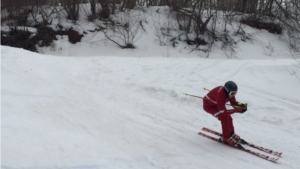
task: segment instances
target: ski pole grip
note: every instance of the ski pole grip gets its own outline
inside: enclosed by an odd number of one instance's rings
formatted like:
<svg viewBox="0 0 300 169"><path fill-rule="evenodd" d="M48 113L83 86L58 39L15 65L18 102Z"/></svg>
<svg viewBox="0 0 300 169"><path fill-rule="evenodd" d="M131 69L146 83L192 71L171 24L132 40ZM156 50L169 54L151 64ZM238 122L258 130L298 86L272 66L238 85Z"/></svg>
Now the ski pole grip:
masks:
<svg viewBox="0 0 300 169"><path fill-rule="evenodd" d="M205 90L210 91L210 90L204 87L203 90Z"/></svg>

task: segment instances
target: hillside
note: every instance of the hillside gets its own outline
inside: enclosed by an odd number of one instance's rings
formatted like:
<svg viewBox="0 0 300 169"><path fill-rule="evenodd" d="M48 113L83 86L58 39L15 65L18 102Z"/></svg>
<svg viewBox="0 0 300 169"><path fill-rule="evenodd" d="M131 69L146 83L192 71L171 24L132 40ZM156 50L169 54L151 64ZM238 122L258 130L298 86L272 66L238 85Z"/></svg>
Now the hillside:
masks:
<svg viewBox="0 0 300 169"><path fill-rule="evenodd" d="M141 168L145 169L172 168L203 168L210 169L219 168L228 169L237 168L250 169L254 168L291 169L299 168L299 146L300 138L299 133L300 107L299 94L299 80L288 72L294 71L299 74L299 69L295 69L295 61L290 59L266 60L231 60L188 58L174 58L152 57L142 58L121 56L117 57L99 56L64 57L38 54L15 48L1 46L2 67L1 114L1 147L2 161L1 168L8 169L41 169L64 168L74 169L109 168L114 169ZM182 95L186 93L203 96L207 93L202 88L212 88L229 80L233 80L239 85L238 100L242 102L247 102L249 106L246 113L233 115L236 133L245 139L262 146L283 152L283 156L279 159L278 163L272 163L246 153L212 141L197 135L201 128L205 126L220 131L221 127L219 121L202 110L202 100Z"/></svg>

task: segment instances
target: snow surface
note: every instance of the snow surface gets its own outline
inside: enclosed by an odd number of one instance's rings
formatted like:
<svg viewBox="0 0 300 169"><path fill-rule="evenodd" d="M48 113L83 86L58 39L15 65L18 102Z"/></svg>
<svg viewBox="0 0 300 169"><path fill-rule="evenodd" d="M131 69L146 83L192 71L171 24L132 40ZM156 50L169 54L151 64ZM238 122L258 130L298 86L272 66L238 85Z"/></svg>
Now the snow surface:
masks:
<svg viewBox="0 0 300 169"><path fill-rule="evenodd" d="M294 67L295 61L287 59L275 60L220 60L192 58L144 58L122 57L62 57L42 55L15 48L2 46L2 89L1 93L2 99L2 168L9 168L124 168L256 168L299 168L300 132L299 120L300 121L299 80L288 73L287 69ZM238 101L249 103L249 110L244 114L233 114L236 133L247 140L262 146L284 152L278 164L272 163L212 141L197 135L198 131L204 126L220 131L220 125L219 121L202 110L202 100L182 95L188 93L203 96L207 93L201 87L211 88L217 85L221 85L228 80L235 80L239 86Z"/></svg>
<svg viewBox="0 0 300 169"><path fill-rule="evenodd" d="M153 39L153 34L141 36L136 50L122 50L107 41L104 46L99 33L95 35L89 34L84 37L81 43L71 44L67 41L67 37L60 37L56 44L55 50L48 48L41 49L44 55L1 45L1 169L52 169L56 168L79 169L177 169L200 169L231 169L235 168L248 169L258 168L287 169L300 168L300 92L299 69L296 61L288 57L289 50L287 44L265 31L246 28L255 32L256 42L239 42L235 59L229 59L215 46L209 59L200 58L197 54L188 52L183 45L176 48L160 46ZM183 92L204 97L207 92L202 87L210 88L223 84L229 80L235 81L240 88L236 100L248 103L248 111L243 114L233 114L236 133L246 140L262 146L284 152L278 163L272 163L249 154L212 141L196 134L205 126L221 132L220 122L202 109L202 100L184 95ZM259 40L266 45L271 41L275 49L271 53L266 52ZM82 23L81 27L90 27L86 24Z"/></svg>

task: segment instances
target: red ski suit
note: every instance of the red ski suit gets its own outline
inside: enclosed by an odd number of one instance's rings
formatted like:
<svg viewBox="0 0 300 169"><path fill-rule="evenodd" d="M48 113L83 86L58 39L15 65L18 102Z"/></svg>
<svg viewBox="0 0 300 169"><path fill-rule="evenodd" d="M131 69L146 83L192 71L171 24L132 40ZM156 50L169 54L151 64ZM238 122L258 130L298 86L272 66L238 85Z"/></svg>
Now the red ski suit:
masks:
<svg viewBox="0 0 300 169"><path fill-rule="evenodd" d="M217 118L221 121L223 137L224 140L227 140L234 131L234 128L232 120L231 114L235 113L234 109L228 110L227 111L226 106L225 104L229 101L232 106L238 106L238 102L236 101L235 97L229 98L227 97L223 86L218 86L211 90L203 99L203 109Z"/></svg>

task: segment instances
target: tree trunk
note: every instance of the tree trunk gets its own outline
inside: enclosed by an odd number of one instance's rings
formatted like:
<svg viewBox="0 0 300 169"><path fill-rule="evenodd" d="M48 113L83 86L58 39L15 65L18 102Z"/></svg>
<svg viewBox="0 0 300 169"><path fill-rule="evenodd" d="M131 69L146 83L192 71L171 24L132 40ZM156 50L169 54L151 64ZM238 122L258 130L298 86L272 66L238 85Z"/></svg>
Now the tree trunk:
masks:
<svg viewBox="0 0 300 169"><path fill-rule="evenodd" d="M126 0L126 8L129 9L134 9L136 5L136 0Z"/></svg>
<svg viewBox="0 0 300 169"><path fill-rule="evenodd" d="M96 0L89 0L90 2L92 15L96 15Z"/></svg>
<svg viewBox="0 0 300 169"><path fill-rule="evenodd" d="M241 8L240 12L245 13L246 12L247 2L249 0L242 0Z"/></svg>

